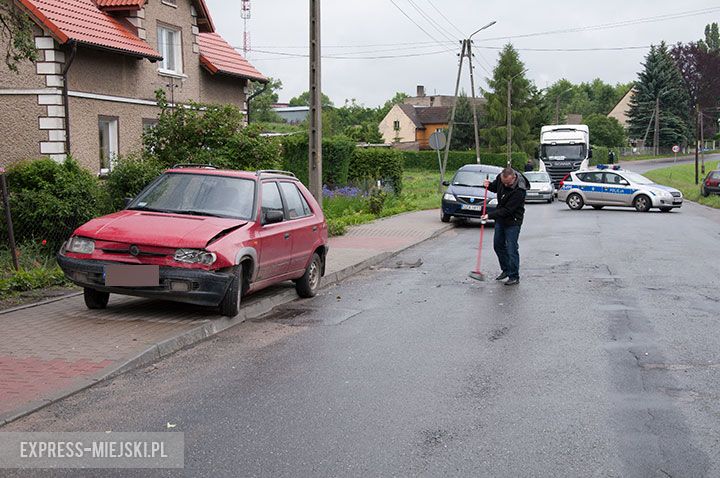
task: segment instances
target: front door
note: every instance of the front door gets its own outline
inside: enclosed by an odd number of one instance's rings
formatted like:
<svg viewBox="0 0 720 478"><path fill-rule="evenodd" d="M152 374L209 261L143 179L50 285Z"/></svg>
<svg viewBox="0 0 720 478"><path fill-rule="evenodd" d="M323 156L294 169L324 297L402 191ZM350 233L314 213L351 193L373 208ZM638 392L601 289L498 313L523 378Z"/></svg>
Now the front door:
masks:
<svg viewBox="0 0 720 478"><path fill-rule="evenodd" d="M618 173L605 172L605 180L604 201L609 204L624 206L631 206L632 198L633 189L628 186L626 181Z"/></svg>
<svg viewBox="0 0 720 478"><path fill-rule="evenodd" d="M258 234L260 242L259 253L259 266L257 280L262 281L285 274L289 271L292 251L293 238L291 232L292 226L287 218L281 222L273 224L265 224L266 214L270 211L279 211L285 214L285 209L276 181L269 181L262 184L261 193L261 220L263 224Z"/></svg>

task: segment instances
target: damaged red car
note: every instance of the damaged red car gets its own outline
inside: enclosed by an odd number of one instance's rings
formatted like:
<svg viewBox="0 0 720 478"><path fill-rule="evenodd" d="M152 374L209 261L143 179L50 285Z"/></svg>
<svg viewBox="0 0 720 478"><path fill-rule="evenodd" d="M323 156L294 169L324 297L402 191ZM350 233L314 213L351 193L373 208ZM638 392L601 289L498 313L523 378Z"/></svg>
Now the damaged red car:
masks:
<svg viewBox="0 0 720 478"><path fill-rule="evenodd" d="M111 293L182 302L217 308L224 316L238 315L243 296L279 282L293 280L300 297L313 297L324 274L328 247L328 231L322 209L302 183L289 173L277 171L241 172L192 165L187 167L177 166L158 177L121 211L94 219L79 227L62 247L56 259L69 280L84 288L85 304L92 309L106 308Z"/></svg>

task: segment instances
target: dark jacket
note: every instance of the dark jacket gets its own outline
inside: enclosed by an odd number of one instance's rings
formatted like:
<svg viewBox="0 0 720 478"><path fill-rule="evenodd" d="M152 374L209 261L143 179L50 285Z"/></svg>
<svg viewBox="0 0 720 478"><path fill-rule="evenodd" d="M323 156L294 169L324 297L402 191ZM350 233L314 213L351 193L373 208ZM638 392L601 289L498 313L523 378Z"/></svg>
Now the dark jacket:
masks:
<svg viewBox="0 0 720 478"><path fill-rule="evenodd" d="M525 211L525 200L526 194L529 184L524 176L516 171L517 177L515 184L511 187L507 187L502 183L500 175L490 184L488 190L497 194L498 205L495 211L488 214L488 218L496 221L505 226L522 225Z"/></svg>

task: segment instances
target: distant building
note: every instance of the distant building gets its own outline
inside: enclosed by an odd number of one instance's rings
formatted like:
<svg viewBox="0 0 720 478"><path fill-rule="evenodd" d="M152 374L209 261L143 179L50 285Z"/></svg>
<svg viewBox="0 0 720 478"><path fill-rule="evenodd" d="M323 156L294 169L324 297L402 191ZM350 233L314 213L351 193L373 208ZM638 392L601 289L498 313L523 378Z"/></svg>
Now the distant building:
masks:
<svg viewBox="0 0 720 478"><path fill-rule="evenodd" d="M272 108L282 119L284 123L293 124L300 124L308 119L310 109L309 106L290 106L287 104L275 104Z"/></svg>
<svg viewBox="0 0 720 478"><path fill-rule="evenodd" d="M627 130L629 126L629 119L630 103L635 93L635 89L633 88L628 91L607 116L616 119Z"/></svg>
<svg viewBox="0 0 720 478"><path fill-rule="evenodd" d="M454 100L454 95L432 95L430 96L426 95L425 88L423 85L417 85L417 96L406 98L402 103L415 106L430 107L447 107L452 108ZM486 103L487 103L484 97L480 96L475 99L478 109L484 111ZM471 101L472 101L472 98L467 98Z"/></svg>

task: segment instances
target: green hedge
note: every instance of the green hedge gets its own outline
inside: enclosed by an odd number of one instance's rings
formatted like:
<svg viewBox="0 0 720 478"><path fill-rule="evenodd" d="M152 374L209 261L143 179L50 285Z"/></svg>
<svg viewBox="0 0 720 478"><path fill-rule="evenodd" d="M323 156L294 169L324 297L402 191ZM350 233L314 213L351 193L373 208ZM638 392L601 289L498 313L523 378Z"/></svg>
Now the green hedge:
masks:
<svg viewBox="0 0 720 478"><path fill-rule="evenodd" d="M604 164L608 164L608 154L611 149L606 147L600 146L592 146L593 156L590 161L590 165ZM616 155L616 162L619 161L619 148L614 148Z"/></svg>
<svg viewBox="0 0 720 478"><path fill-rule="evenodd" d="M355 182L384 180L390 182L395 192L399 194L402 190L403 162L403 156L401 152L390 148L355 148L350 167L350 180Z"/></svg>
<svg viewBox="0 0 720 478"><path fill-rule="evenodd" d="M347 185L350 165L355 146L353 141L345 137L323 138L322 149L323 160L322 164L323 174L323 184L327 185L332 188ZM283 139L284 159L283 168L294 173L304 184L308 185L308 161L309 149L308 136L305 134L288 136Z"/></svg>
<svg viewBox="0 0 720 478"><path fill-rule="evenodd" d="M159 161L152 157L146 158L139 156L126 156L128 157L119 158L114 165L105 182L106 189L109 196L110 206L112 211L123 209L125 205L124 202L125 198L133 198L146 186L153 180L162 173L165 168Z"/></svg>
<svg viewBox="0 0 720 478"><path fill-rule="evenodd" d="M403 163L404 169L416 169L437 171L439 168L437 154L435 151L406 151L401 153L404 158ZM454 171L467 164L476 164L477 161L475 151L450 151L448 156L447 171ZM503 153L480 153L481 164L505 167L507 163L507 156ZM515 169L523 171L528 159L527 153L512 153L512 164ZM441 150L441 159L444 153Z"/></svg>

